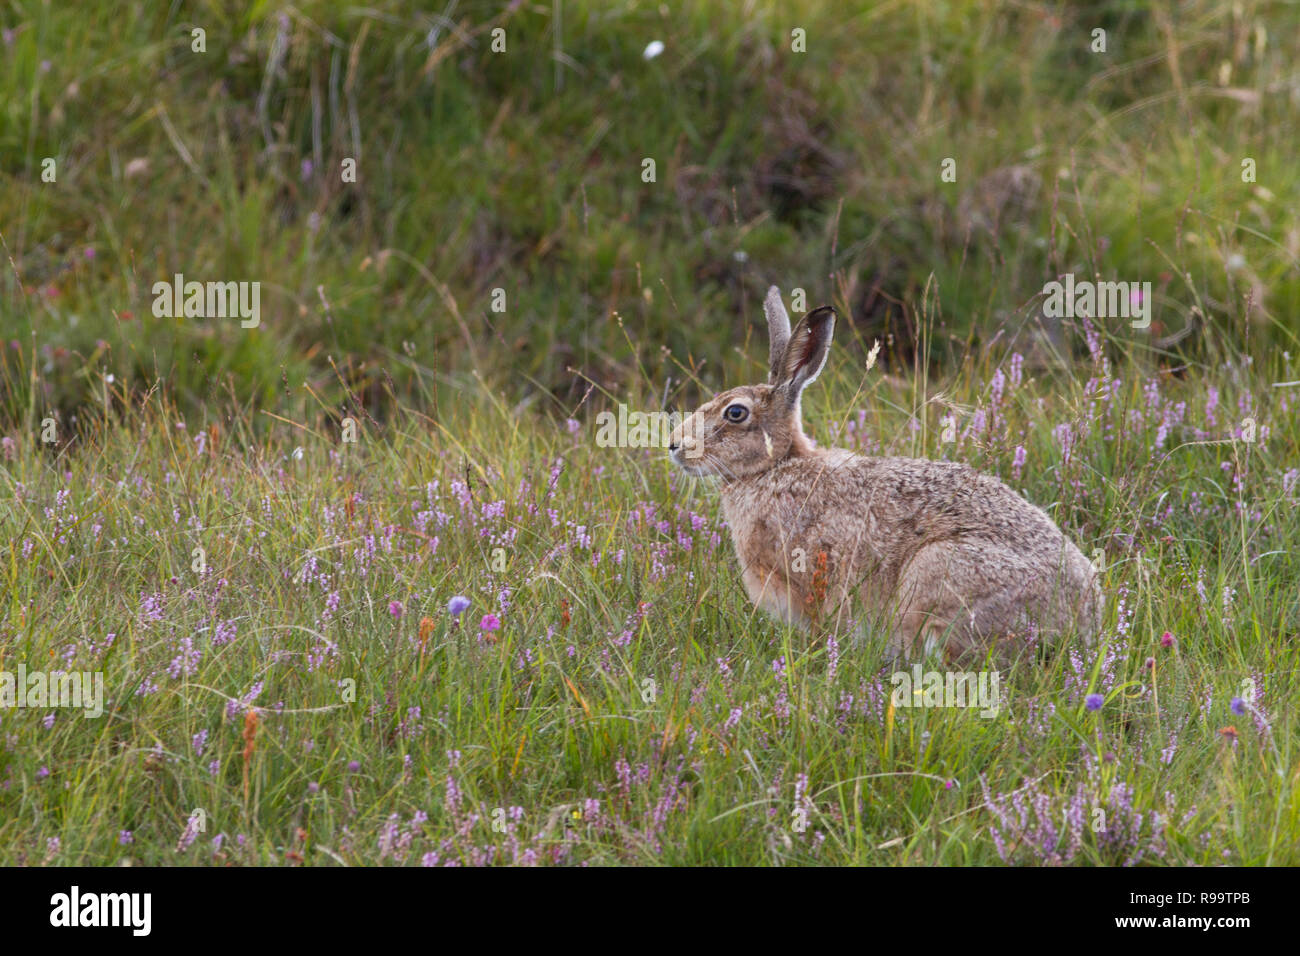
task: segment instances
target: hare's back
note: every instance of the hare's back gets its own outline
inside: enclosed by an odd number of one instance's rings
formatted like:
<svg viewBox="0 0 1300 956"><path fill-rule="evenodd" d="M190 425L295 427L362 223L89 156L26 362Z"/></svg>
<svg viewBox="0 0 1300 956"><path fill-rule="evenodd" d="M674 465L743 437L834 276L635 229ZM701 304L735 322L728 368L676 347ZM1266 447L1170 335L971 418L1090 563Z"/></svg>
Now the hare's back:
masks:
<svg viewBox="0 0 1300 956"><path fill-rule="evenodd" d="M880 521L898 526L909 535L928 540L956 537L973 537L1016 546L1057 545L1062 534L1044 511L994 477L980 472L963 463L909 458L858 458L841 471L841 478L856 499L865 504Z"/></svg>

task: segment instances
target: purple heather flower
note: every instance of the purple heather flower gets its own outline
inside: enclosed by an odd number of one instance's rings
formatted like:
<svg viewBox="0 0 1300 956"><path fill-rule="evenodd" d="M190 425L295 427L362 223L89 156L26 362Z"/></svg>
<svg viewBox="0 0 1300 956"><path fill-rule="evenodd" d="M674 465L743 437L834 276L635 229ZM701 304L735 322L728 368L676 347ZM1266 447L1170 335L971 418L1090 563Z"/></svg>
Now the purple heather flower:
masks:
<svg viewBox="0 0 1300 956"><path fill-rule="evenodd" d="M449 600L447 608L450 614L455 617L458 617L468 609L471 603L469 599L460 595L456 595Z"/></svg>
<svg viewBox="0 0 1300 956"><path fill-rule="evenodd" d="M361 768L360 762L353 760L348 763L347 768L349 772L354 773L359 772Z"/></svg>
<svg viewBox="0 0 1300 956"><path fill-rule="evenodd" d="M479 628L483 631L494 632L500 629L501 625L500 619L494 614L488 613L483 616L480 622Z"/></svg>
<svg viewBox="0 0 1300 956"><path fill-rule="evenodd" d="M390 603L388 609L390 614L395 618L400 618L403 613L403 606L401 602L395 600Z"/></svg>
<svg viewBox="0 0 1300 956"><path fill-rule="evenodd" d="M1161 647L1168 648L1173 645L1174 641L1172 633L1166 630L1161 637L1160 641Z"/></svg>
<svg viewBox="0 0 1300 956"><path fill-rule="evenodd" d="M1058 425L1053 429L1053 435L1057 442L1061 447L1064 459L1069 462L1071 450L1075 443L1076 437L1070 423L1066 422Z"/></svg>
<svg viewBox="0 0 1300 956"><path fill-rule="evenodd" d="M1241 716L1246 713L1246 707L1245 703L1241 697L1233 697L1230 702L1230 710L1234 715Z"/></svg>
<svg viewBox="0 0 1300 956"><path fill-rule="evenodd" d="M1085 700L1085 705L1088 711L1097 711L1103 706L1104 698L1101 694L1088 694Z"/></svg>
<svg viewBox="0 0 1300 956"><path fill-rule="evenodd" d="M177 845L178 852L188 849L195 841L199 832L198 827L198 816L195 814L189 817Z"/></svg>

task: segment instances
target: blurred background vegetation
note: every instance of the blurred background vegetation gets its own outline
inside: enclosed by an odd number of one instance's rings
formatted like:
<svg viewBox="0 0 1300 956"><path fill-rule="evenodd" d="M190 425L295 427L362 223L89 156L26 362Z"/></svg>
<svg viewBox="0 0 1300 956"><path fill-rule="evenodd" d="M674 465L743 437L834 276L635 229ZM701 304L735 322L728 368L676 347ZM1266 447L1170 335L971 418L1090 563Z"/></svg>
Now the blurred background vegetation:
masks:
<svg viewBox="0 0 1300 956"><path fill-rule="evenodd" d="M1041 322L1041 286L1061 273L1154 283L1154 324L1145 334L1113 321L1111 349L1176 369L1224 343L1246 352L1295 349L1299 292L1300 8L1287 2L910 3L618 2L262 3L11 0L0 11L0 334L0 418L7 429L162 386L185 411L260 407L289 417L335 415L359 403L381 419L392 401L439 399L477 375L511 400L569 415L589 396L667 393L671 405L762 371L761 294L770 283L806 289L809 308L830 300L845 317L839 342L860 355L879 337L885 369L938 368L962 354L1017 349L1043 369L1083 349L1077 327ZM191 280L261 281L261 327L242 330L237 319L154 318L151 286L179 272ZM1242 159L1255 160L1257 182L1242 182ZM44 158L56 160L57 181L41 181ZM956 182L940 181L944 159L955 159ZM355 184L340 176L346 158L357 160ZM804 30L807 52L793 52L793 30ZM504 29L505 52L492 51L494 28ZM644 159L655 159L655 182L643 182ZM493 289L504 290L505 312L492 311ZM193 29L203 28L206 52L194 52Z"/></svg>

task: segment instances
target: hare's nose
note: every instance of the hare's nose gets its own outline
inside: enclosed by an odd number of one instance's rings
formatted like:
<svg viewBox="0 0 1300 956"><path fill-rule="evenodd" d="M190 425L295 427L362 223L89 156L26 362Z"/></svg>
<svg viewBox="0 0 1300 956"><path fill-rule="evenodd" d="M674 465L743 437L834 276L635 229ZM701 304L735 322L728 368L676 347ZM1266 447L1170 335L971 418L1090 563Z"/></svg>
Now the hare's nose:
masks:
<svg viewBox="0 0 1300 956"><path fill-rule="evenodd" d="M681 447L679 443L671 442L670 441L669 448L670 453L674 453Z"/></svg>

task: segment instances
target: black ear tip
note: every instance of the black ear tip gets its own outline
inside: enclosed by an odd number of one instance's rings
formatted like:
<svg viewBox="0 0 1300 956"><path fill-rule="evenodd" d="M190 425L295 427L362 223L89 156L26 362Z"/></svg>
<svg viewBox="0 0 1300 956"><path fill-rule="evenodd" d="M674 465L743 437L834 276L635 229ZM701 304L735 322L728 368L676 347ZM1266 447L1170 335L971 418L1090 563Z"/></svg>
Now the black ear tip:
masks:
<svg viewBox="0 0 1300 956"><path fill-rule="evenodd" d="M833 307L827 305L816 308L807 314L806 321L810 328L818 326L828 321L832 321L838 316Z"/></svg>

